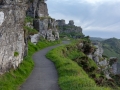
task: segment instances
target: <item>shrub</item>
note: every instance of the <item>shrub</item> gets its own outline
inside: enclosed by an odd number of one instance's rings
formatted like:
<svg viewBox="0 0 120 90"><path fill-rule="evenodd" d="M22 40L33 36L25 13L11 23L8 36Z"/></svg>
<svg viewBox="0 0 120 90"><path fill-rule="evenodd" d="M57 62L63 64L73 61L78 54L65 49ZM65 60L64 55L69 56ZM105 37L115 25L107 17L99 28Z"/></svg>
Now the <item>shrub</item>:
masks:
<svg viewBox="0 0 120 90"><path fill-rule="evenodd" d="M14 52L14 56L16 57L20 54L18 52Z"/></svg>

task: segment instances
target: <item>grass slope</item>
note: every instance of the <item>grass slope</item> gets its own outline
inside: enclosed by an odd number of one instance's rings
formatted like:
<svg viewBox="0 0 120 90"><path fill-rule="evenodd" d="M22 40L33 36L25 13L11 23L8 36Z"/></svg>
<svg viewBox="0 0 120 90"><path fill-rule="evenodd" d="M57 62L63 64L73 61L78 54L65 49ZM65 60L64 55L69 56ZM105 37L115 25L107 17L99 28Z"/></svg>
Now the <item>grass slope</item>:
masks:
<svg viewBox="0 0 120 90"><path fill-rule="evenodd" d="M108 39L102 42L103 46L104 52L103 54L109 57L117 57L119 60L120 62L120 40L115 38L112 38Z"/></svg>
<svg viewBox="0 0 120 90"><path fill-rule="evenodd" d="M49 42L45 40L38 42L37 45L31 44L33 43L28 42L28 54L24 59L22 63L20 65L16 70L11 70L3 75L0 76L0 90L18 90L20 85L24 82L29 75L33 69L34 65L34 63L32 59L32 55L37 51L46 47L60 43L60 41L50 42Z"/></svg>
<svg viewBox="0 0 120 90"><path fill-rule="evenodd" d="M52 50L46 55L48 59L49 58L52 62L53 61L57 69L59 77L59 81L58 82L61 89L62 90L111 90L110 88L104 87L98 87L94 81L93 79L92 81L91 77L90 79L87 73L83 70L83 68L78 65L79 64L75 62L70 59L74 59L75 57L80 55L81 56L85 54L81 53L83 52L79 53L75 50L71 52L71 55L69 51L69 55L70 54L68 57L66 52L67 50L65 46L61 46L61 47L56 48ZM95 63L91 61L90 64L96 67Z"/></svg>

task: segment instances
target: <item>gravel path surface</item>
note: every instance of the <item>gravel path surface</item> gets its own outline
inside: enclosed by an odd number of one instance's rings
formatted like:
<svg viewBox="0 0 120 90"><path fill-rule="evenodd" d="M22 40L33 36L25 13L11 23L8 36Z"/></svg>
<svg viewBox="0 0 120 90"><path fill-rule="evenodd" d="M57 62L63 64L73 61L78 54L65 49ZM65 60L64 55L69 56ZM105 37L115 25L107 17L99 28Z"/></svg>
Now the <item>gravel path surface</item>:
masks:
<svg viewBox="0 0 120 90"><path fill-rule="evenodd" d="M60 45L55 45L57 46L52 46L39 51L40 52L38 52L33 55L33 59L35 63L35 66L31 74L26 81L20 88L20 90L60 90L60 89L57 82L58 81L58 77L56 69L53 63L54 62L52 62L44 56L48 53L47 52L56 47ZM68 44L70 42L63 41L64 44Z"/></svg>

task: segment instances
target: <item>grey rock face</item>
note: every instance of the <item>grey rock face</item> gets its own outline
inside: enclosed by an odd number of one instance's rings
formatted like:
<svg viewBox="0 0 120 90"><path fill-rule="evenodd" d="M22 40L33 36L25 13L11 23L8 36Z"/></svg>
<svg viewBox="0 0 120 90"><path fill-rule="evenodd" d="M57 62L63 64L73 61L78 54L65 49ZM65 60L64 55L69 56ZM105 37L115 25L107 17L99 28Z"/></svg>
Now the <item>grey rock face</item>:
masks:
<svg viewBox="0 0 120 90"><path fill-rule="evenodd" d="M65 20L56 20L56 21L58 24L58 26L62 26L65 25Z"/></svg>
<svg viewBox="0 0 120 90"><path fill-rule="evenodd" d="M40 35L39 34L35 34L30 36L31 38L31 42L35 44L35 46L38 41L40 37Z"/></svg>
<svg viewBox="0 0 120 90"><path fill-rule="evenodd" d="M88 57L94 60L97 65L98 65L99 69L103 71L107 79L111 79L110 75L109 77L110 72L109 69L110 71L109 59L108 61L106 57L105 59L102 55L104 50L103 49L101 43L94 43L92 44L96 47L96 51L93 53L88 54Z"/></svg>
<svg viewBox="0 0 120 90"><path fill-rule="evenodd" d="M74 21L72 20L70 20L69 23L69 25L74 25Z"/></svg>
<svg viewBox="0 0 120 90"><path fill-rule="evenodd" d="M24 31L23 29L24 19L26 15L26 12L25 12L27 8L26 9L25 1L23 4L22 1L18 0L4 0L4 7L3 5L0 9L0 72L1 74L7 71L11 68L17 68L19 64L20 64L23 59L25 46L24 39ZM16 57L15 52L19 53L18 54ZM20 3L22 4L19 4ZM13 4L15 5L12 5Z"/></svg>
<svg viewBox="0 0 120 90"><path fill-rule="evenodd" d="M112 73L116 75L117 73L117 62L116 62L114 63L113 64L111 67L112 67Z"/></svg>
<svg viewBox="0 0 120 90"><path fill-rule="evenodd" d="M47 17L49 15L48 12L47 5L44 0L42 1L38 0L34 0L32 3L31 2L27 11L27 15L33 17L33 18L38 17Z"/></svg>
<svg viewBox="0 0 120 90"><path fill-rule="evenodd" d="M56 27L57 24L55 20L53 19L46 19L48 18L42 20L38 19L34 20L34 28L38 30L40 34L40 36L44 37L45 38L50 41L55 41L53 40L59 39L59 33Z"/></svg>

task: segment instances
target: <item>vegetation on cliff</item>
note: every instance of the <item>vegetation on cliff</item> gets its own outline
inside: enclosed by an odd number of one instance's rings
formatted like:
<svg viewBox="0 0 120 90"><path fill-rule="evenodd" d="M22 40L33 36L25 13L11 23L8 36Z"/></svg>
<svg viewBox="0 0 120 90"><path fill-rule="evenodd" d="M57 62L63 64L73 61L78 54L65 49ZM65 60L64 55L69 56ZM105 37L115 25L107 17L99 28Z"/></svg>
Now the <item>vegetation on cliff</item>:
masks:
<svg viewBox="0 0 120 90"><path fill-rule="evenodd" d="M89 43L90 46L90 41L86 39L84 40L79 40L83 42L83 41L86 42L86 47L84 47L84 50L81 50L78 46L79 41L77 41L74 43L70 45L62 46L52 50L47 55L48 58L53 61L58 71L59 79L59 84L61 89L64 90L113 90L110 88L114 88L112 89L116 90L119 88L115 85L114 81L110 80L109 80L105 77L103 72L99 70L97 65L94 61L87 57L85 53L87 53L89 50L91 53L91 48L90 48L87 43ZM87 50L87 52L83 52ZM93 46L92 48L94 48Z"/></svg>

